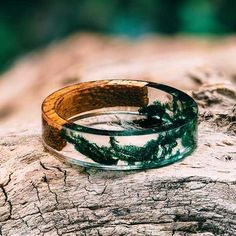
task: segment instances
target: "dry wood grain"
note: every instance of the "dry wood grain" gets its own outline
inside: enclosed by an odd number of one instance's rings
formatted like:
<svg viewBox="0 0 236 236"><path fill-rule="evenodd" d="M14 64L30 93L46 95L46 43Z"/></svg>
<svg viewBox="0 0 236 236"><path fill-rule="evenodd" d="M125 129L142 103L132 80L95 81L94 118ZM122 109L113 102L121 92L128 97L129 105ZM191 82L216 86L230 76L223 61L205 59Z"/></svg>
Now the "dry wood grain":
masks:
<svg viewBox="0 0 236 236"><path fill-rule="evenodd" d="M232 59L235 53L234 38L214 41L179 38L174 39L148 38L132 43L122 39L116 39L90 35L78 35L21 60L0 79L1 96L0 105L0 235L119 235L193 236L236 235L236 109L235 105L236 99L235 85L236 61ZM58 88L75 82L122 76L146 79L169 84L185 90L197 100L200 109L199 124L199 142L197 150L189 157L173 165L158 169L132 172L114 172L90 170L72 167L64 164L43 149L41 137L40 106L44 97Z"/></svg>

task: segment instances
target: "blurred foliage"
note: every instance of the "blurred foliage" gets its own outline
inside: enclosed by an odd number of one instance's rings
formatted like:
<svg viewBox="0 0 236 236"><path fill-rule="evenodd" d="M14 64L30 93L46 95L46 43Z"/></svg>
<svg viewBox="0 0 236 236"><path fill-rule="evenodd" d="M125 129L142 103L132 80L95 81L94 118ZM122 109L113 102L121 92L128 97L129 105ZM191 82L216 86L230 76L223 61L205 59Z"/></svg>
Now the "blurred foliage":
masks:
<svg viewBox="0 0 236 236"><path fill-rule="evenodd" d="M10 0L8 1L1 1L0 6L0 71L2 71L10 65L15 58L36 48L42 47L50 42L63 38L73 32L82 31L90 31L111 34L125 35L129 37L137 37L146 34L155 33L171 35L185 33L207 35L212 34L217 35L236 32L236 18L235 14L236 4L236 0L111 0L17 0Z"/></svg>

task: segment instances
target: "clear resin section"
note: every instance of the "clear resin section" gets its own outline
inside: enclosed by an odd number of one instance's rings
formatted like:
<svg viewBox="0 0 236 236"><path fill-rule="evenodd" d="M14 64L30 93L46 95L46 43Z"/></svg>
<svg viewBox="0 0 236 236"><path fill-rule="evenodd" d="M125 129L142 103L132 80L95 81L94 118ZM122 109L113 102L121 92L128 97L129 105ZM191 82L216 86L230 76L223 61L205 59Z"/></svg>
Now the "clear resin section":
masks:
<svg viewBox="0 0 236 236"><path fill-rule="evenodd" d="M102 106L98 105L99 109L91 109L74 115L68 118L68 123L63 126L60 132L61 138L67 142L61 150L56 150L46 145L49 150L55 153L64 160L70 163L86 167L94 167L109 170L129 170L153 168L164 166L177 161L190 154L196 148L197 142L197 106L193 99L184 93L168 86L146 82L145 101L142 106L137 106L136 102L132 100L132 105L129 105L129 99L132 99L132 94L127 95L127 102L124 92L119 98L119 94L113 86L109 93L109 100L116 99L122 103L116 102L115 106ZM104 101L104 96L100 101L93 104L99 104ZM124 80L121 85L126 85Z"/></svg>
<svg viewBox="0 0 236 236"><path fill-rule="evenodd" d="M143 130L158 127L161 123L159 116L147 117L147 115L139 113L137 108L129 107L115 107L113 108L101 109L85 113L72 118L71 121L82 126L97 129L111 131L122 131Z"/></svg>

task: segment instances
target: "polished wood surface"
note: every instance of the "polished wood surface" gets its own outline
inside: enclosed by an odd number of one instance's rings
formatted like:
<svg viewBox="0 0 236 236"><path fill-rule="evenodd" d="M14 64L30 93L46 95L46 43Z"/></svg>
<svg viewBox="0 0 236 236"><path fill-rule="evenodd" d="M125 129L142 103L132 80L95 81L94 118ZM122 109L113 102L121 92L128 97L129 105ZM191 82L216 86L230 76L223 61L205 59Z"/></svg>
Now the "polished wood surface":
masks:
<svg viewBox="0 0 236 236"><path fill-rule="evenodd" d="M95 81L77 84L63 88L48 96L44 101L42 105L43 137L47 145L57 150L61 150L67 143L60 136L60 132L63 126L64 125L70 123L68 119L80 113L100 108L118 106L136 106L140 107L148 104L148 97L146 83L147 82L126 80L103 80L99 81Z"/></svg>

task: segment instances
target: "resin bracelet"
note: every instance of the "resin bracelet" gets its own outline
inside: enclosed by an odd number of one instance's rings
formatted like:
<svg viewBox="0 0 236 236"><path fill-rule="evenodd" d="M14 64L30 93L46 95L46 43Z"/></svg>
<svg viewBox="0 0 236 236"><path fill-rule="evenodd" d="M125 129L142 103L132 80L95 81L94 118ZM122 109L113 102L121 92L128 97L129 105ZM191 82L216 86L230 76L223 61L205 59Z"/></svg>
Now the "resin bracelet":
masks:
<svg viewBox="0 0 236 236"><path fill-rule="evenodd" d="M177 161L188 155L195 149L197 142L197 124L198 110L197 105L191 97L181 91L166 85L143 81L127 80L104 80L81 83L70 86L57 91L47 97L42 104L43 138L44 146L51 152L55 154L63 160L70 163L86 167L94 167L112 170L127 170L160 167Z"/></svg>

